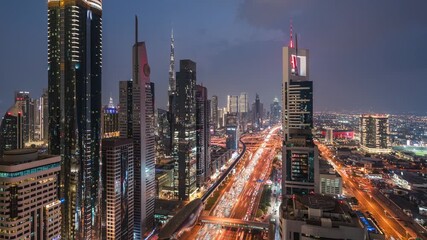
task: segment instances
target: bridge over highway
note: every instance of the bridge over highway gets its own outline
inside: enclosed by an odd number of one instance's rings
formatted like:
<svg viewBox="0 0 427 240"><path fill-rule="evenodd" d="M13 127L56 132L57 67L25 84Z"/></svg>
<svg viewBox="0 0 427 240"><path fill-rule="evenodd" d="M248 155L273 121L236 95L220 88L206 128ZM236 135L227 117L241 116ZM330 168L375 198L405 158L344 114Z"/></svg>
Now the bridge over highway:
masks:
<svg viewBox="0 0 427 240"><path fill-rule="evenodd" d="M199 219L200 222L208 224L213 224L223 226L225 227L238 228L252 229L261 230L267 231L269 227L269 223L250 221L246 221L241 219L229 218L224 218L212 216L200 216Z"/></svg>

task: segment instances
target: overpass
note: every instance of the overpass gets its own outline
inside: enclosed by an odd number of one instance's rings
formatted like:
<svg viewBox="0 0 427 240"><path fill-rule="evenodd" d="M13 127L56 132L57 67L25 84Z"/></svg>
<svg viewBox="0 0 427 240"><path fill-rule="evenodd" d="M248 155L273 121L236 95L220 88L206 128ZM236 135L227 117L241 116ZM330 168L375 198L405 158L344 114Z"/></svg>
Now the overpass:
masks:
<svg viewBox="0 0 427 240"><path fill-rule="evenodd" d="M218 225L226 227L235 228L240 228L256 230L261 230L268 231L269 227L269 223L250 221L246 221L241 219L231 218L224 218L212 216L199 216L199 221L206 224L211 224Z"/></svg>

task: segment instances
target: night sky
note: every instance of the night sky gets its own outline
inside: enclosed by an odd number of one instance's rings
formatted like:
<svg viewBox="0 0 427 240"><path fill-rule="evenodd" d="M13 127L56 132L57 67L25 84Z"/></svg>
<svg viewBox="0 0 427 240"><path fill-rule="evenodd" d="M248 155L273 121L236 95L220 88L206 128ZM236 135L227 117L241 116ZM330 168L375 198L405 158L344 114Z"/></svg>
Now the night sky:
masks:
<svg viewBox="0 0 427 240"><path fill-rule="evenodd" d="M175 33L175 51L177 60L189 58L197 62L197 83L207 86L209 95L218 95L221 106L225 106L226 94L239 94L244 91L249 93L250 101L254 101L255 93L259 93L264 106L269 106L275 96L281 98L281 47L289 43L289 22L292 17L294 30L298 35L298 46L310 49L310 78L314 82L315 110L354 111L427 114L427 0L356 0L352 1L328 0L317 1L255 0L218 0L212 1L186 0L106 0L103 7L103 101L106 105L111 94L118 103L118 81L131 78L131 47L133 43L134 15L140 15L140 40L146 41L151 71L151 79L156 85L156 105L161 108L166 107L169 60L169 40L172 25ZM1 2L0 27L0 112L1 116L12 105L14 90L26 90L31 92L32 97L38 97L47 85L47 0L14 0Z"/></svg>

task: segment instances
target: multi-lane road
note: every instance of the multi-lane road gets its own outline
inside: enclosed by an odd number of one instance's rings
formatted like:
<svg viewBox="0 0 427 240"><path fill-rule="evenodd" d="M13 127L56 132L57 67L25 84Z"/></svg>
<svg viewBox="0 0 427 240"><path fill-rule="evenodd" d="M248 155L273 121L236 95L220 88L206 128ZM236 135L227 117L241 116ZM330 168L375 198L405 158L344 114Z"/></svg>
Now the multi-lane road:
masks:
<svg viewBox="0 0 427 240"><path fill-rule="evenodd" d="M271 171L272 161L275 157L276 149L280 147L280 137L276 136L280 128L276 127L256 134L249 134L242 137L242 141L246 143L248 153L237 167L236 171L227 183L227 185L221 193L217 203L210 212L211 216L231 218L235 218L245 220L254 220L264 185L268 179ZM201 227L197 227L189 233L184 235L199 239L254 239L265 233L255 232L248 232L247 230L222 228L211 224L206 224Z"/></svg>
<svg viewBox="0 0 427 240"><path fill-rule="evenodd" d="M376 190L368 187L361 188L359 185L361 180L347 174L343 166L339 162L335 160L329 149L325 145L318 144L319 150L324 158L330 162L337 172L341 175L345 189L348 192L356 197L362 210L367 212L372 215L388 239L415 239L415 237L420 237L414 227L409 224L404 224L399 218L393 217L397 215L395 212L396 209L392 206L380 200L377 195Z"/></svg>

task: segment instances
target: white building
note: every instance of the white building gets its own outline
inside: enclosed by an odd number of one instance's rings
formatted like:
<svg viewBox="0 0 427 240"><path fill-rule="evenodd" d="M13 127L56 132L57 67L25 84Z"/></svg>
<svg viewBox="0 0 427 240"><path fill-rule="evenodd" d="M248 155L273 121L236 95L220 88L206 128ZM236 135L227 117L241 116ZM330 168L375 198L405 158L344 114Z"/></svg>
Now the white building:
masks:
<svg viewBox="0 0 427 240"><path fill-rule="evenodd" d="M248 113L249 111L249 105L248 94L245 92L241 92L239 99L238 98L239 104L239 113Z"/></svg>
<svg viewBox="0 0 427 240"><path fill-rule="evenodd" d="M39 240L43 239L48 240L61 239L61 202L57 199L58 179L58 175L61 169L60 156L39 156L37 150L33 149L19 149L6 152L0 162L0 224L1 228L0 233L0 239L28 239Z"/></svg>
<svg viewBox="0 0 427 240"><path fill-rule="evenodd" d="M228 95L227 98L227 112L230 113L238 113L239 111L239 96L237 95Z"/></svg>
<svg viewBox="0 0 427 240"><path fill-rule="evenodd" d="M284 201L281 206L280 213L280 235L281 239L286 240L330 239L328 240L343 239L366 240L368 236L367 232L357 216L353 214L351 209L344 203L342 203L331 197L319 195L311 195L295 196Z"/></svg>

